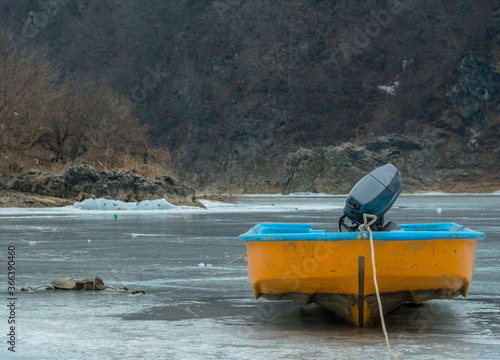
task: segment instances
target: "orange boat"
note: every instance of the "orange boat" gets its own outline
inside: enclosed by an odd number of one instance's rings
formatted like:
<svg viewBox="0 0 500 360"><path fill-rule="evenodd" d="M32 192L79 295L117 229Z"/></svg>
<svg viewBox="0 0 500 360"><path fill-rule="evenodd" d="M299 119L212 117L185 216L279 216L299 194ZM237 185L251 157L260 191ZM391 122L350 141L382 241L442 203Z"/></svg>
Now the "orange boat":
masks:
<svg viewBox="0 0 500 360"><path fill-rule="evenodd" d="M428 300L452 298L461 295L466 296L473 273L477 240L484 238L484 234L454 223L399 225L384 217L402 190L400 172L390 163L374 170L358 182L347 197L344 213L339 220L339 233L330 233L320 230L312 230L309 224L259 224L239 237L247 244L248 272L256 298L262 297L272 300L292 300L303 305L314 302L327 308L357 326L367 326L380 319L380 312L386 313L409 301L418 304ZM367 217L372 217L373 221L367 224ZM372 258L375 258L375 278L374 271ZM342 233L342 228L349 232Z"/></svg>
<svg viewBox="0 0 500 360"><path fill-rule="evenodd" d="M374 284L370 245L367 232L331 233L312 229L309 224L260 224L239 237L247 243L248 273L256 298L262 297L272 300L292 300L302 305L314 302L328 309L357 326L367 326L380 319ZM484 238L484 234L453 223L401 225L401 230L373 232L373 241L376 257L376 272L383 312L388 313L406 302L422 303L428 300L452 298L461 295L466 297L473 273L477 240Z"/></svg>

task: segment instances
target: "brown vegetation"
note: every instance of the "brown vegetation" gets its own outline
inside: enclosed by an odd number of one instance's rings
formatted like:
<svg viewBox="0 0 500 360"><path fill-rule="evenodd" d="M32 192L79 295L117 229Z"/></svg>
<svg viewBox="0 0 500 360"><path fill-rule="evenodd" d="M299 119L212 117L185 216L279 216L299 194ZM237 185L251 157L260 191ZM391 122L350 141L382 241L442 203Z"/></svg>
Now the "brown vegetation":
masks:
<svg viewBox="0 0 500 360"><path fill-rule="evenodd" d="M347 141L362 142L379 135L394 133L412 134L412 123L442 130L441 124L456 119L464 125L444 129L451 140L457 138L465 145L470 139L467 129L481 127L474 118L461 119L458 109L464 105L464 95L457 83L457 67L464 56L469 55L499 70L499 2L493 0L469 1L424 0L316 1L270 1L260 0L196 1L152 0L145 2L126 0L48 1L4 0L0 12L0 21L11 30L16 43L44 45L79 85L95 77L129 100L114 104L116 109L125 106L148 125L147 140L151 147L168 148L172 153L172 166L179 174L204 184L241 191L265 191L280 185L286 155L302 147L339 145ZM41 139L52 140L49 147L43 147L59 164L93 154L94 162L107 163L114 146L101 142L78 146L63 136L63 129ZM498 133L495 129L477 134L476 162L481 163L481 156L491 156ZM485 117L498 111L496 101L483 104ZM452 103L447 94L454 86L460 99ZM90 110L71 112L75 122ZM125 136L116 139L127 149Z"/></svg>
<svg viewBox="0 0 500 360"><path fill-rule="evenodd" d="M153 175L161 175L170 164L169 152L159 150L151 151L147 146L144 135L146 130L132 114L127 104L121 100L117 94L107 86L93 82L82 84L64 78L61 71L42 52L26 47L10 44L5 35L0 38L0 170L10 176L31 168L38 168L51 171L60 171L75 163L86 163L103 168L112 168L137 169Z"/></svg>

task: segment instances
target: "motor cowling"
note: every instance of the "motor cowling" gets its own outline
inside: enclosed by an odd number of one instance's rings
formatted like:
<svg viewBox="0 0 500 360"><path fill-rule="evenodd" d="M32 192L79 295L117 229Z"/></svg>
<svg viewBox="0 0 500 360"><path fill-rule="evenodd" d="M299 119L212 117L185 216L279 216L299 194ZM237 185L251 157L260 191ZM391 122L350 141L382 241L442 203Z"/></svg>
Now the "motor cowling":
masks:
<svg viewBox="0 0 500 360"><path fill-rule="evenodd" d="M389 219L384 219L384 215L392 206L403 189L400 173L396 167L389 163L374 170L362 178L351 190L347 198L343 216L339 220L339 228L341 232L343 228L349 231L357 231L359 225L364 223L363 214L371 214L377 216L377 222L371 227L377 231L386 231L395 229L398 225Z"/></svg>

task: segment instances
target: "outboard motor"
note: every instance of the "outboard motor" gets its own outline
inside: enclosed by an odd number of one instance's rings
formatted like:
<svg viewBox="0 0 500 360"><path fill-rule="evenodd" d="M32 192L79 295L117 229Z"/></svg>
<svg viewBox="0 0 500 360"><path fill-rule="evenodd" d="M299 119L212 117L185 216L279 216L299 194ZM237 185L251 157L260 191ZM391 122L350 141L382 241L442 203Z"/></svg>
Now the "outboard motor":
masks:
<svg viewBox="0 0 500 360"><path fill-rule="evenodd" d="M342 233L342 227L351 232L358 230L359 225L364 223L363 214L371 214L377 216L377 220L371 227L376 231L389 231L400 227L390 219L384 219L384 215L391 207L403 189L400 173L396 167L390 164L387 164L374 170L364 177L353 187L348 196L344 210L344 215L339 218L339 229Z"/></svg>

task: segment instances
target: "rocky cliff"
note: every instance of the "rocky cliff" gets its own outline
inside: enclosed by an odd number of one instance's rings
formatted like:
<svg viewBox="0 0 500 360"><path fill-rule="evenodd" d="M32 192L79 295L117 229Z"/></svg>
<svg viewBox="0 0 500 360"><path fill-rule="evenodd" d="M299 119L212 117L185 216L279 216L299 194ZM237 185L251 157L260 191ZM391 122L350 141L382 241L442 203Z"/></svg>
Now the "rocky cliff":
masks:
<svg viewBox="0 0 500 360"><path fill-rule="evenodd" d="M457 70L457 80L444 95L451 106L433 125L406 121L404 135L394 134L370 138L366 137L355 145L351 142L346 142L338 146L303 148L288 154L282 184L283 193L302 192L306 191L330 193L347 193L360 178L375 168L386 163L391 163L397 166L402 173L405 190L409 192L436 191L497 191L500 187L500 139L499 132L500 120L498 113L500 98L500 76L491 69L488 64L468 55L459 62Z"/></svg>
<svg viewBox="0 0 500 360"><path fill-rule="evenodd" d="M169 148L172 158L172 166L178 174L203 184L238 192L280 191L282 181L285 191L305 187L307 182L296 180L305 175L305 160L295 159L311 151L322 155L324 166L336 166L325 170L325 181L314 174L317 164L308 176L316 188L341 169L349 173L352 163L383 162L399 154L401 165L415 181L413 189L453 189L455 181L473 183L479 179L486 184L499 184L499 107L500 33L499 6L497 1L464 2L426 0L348 1L193 1L153 0L143 3L130 0L62 0L37 2L5 0L0 8L0 19L10 30L15 43L43 46L64 68L69 76L82 82L96 78L116 89L149 128L149 146ZM409 150L393 144L379 150L364 147L391 134L399 134L420 147ZM293 175L295 163L300 164L300 174ZM349 152L360 153L361 159L350 157ZM416 159L405 163L407 153Z"/></svg>

